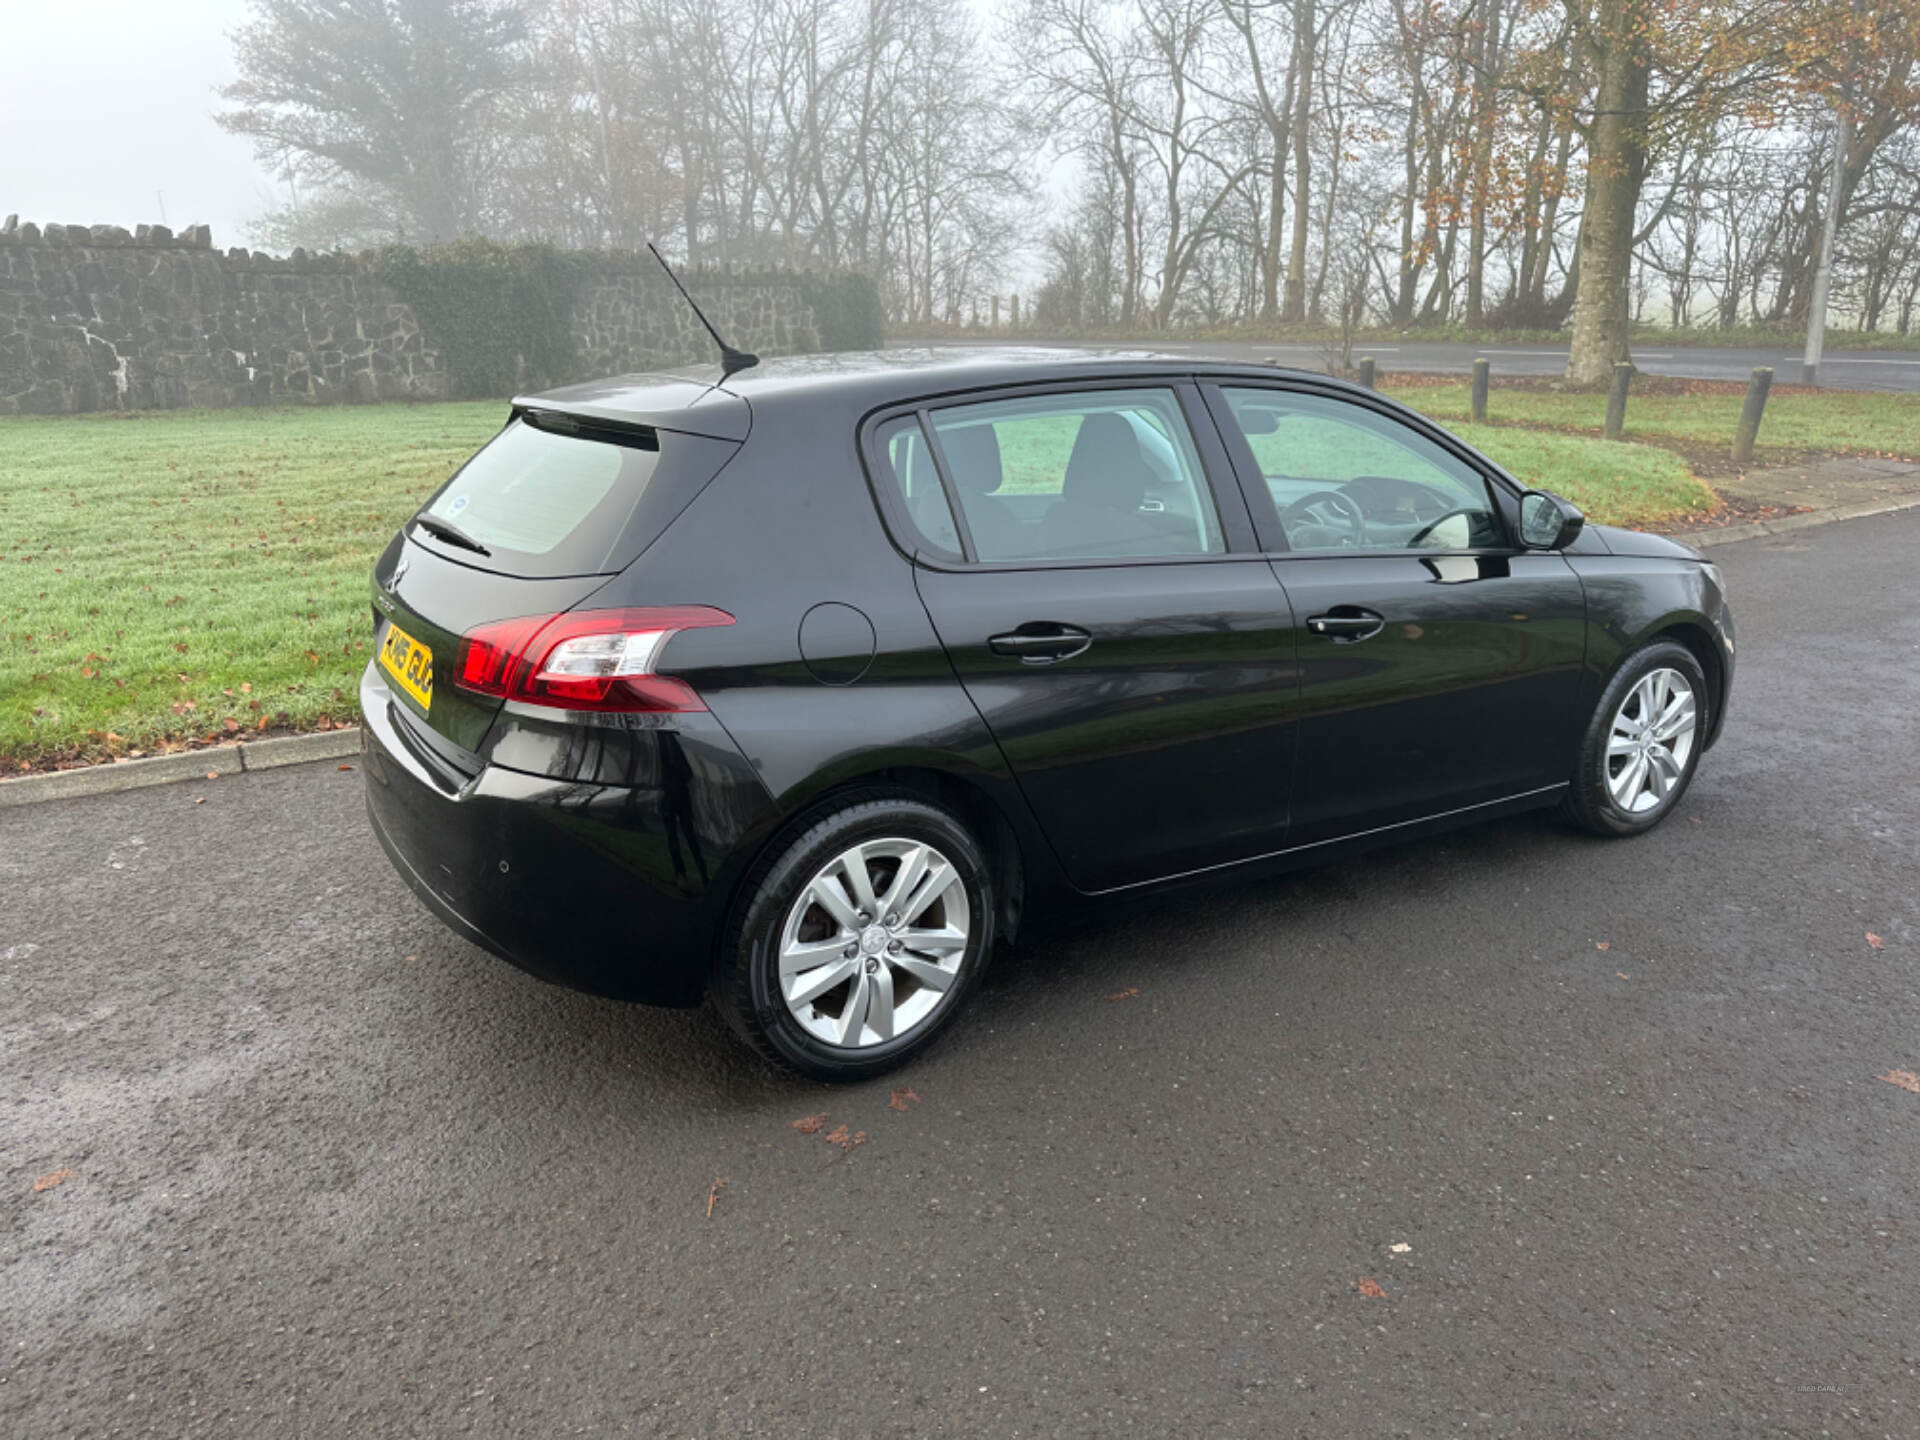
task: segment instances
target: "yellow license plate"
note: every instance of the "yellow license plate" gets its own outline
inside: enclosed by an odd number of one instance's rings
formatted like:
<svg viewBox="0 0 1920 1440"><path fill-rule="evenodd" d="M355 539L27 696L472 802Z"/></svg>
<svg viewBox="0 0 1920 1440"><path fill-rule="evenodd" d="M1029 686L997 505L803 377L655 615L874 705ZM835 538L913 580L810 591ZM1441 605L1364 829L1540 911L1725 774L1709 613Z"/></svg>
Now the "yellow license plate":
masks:
<svg viewBox="0 0 1920 1440"><path fill-rule="evenodd" d="M390 622L378 656L382 667L423 709L430 709L433 682L432 655L428 647L409 635L396 624Z"/></svg>

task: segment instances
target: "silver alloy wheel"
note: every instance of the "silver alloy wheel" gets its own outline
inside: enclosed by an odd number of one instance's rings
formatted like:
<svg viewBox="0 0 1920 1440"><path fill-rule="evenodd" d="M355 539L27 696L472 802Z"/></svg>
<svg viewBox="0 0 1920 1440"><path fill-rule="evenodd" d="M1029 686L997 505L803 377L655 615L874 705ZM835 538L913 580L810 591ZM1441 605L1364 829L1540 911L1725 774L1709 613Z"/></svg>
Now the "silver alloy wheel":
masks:
<svg viewBox="0 0 1920 1440"><path fill-rule="evenodd" d="M955 983L967 951L971 916L966 890L952 861L931 845L907 838L884 838L859 843L829 861L800 893L782 926L778 960L780 991L792 1016L812 1037L839 1048L864 1049L895 1039L926 1023Z"/></svg>
<svg viewBox="0 0 1920 1440"><path fill-rule="evenodd" d="M1697 738L1698 722L1694 690L1684 675L1671 668L1658 668L1643 676L1624 697L1611 722L1606 762L1606 784L1615 806L1629 814L1643 814L1664 804L1685 773Z"/></svg>

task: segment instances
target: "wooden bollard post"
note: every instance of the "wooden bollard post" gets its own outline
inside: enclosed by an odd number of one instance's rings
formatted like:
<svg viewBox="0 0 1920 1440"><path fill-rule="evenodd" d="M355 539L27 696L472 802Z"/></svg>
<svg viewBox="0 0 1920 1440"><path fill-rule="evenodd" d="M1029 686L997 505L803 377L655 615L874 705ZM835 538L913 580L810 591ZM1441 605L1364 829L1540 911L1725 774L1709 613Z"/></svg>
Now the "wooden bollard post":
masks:
<svg viewBox="0 0 1920 1440"><path fill-rule="evenodd" d="M1479 357L1473 361L1473 371L1470 412L1472 423L1481 424L1486 422L1490 371L1490 359Z"/></svg>
<svg viewBox="0 0 1920 1440"><path fill-rule="evenodd" d="M1358 362L1358 383L1365 388L1371 390L1375 388L1375 361L1373 357L1368 356L1361 358Z"/></svg>
<svg viewBox="0 0 1920 1440"><path fill-rule="evenodd" d="M1731 450L1731 459L1738 464L1746 464L1752 460L1758 432L1774 372L1771 367L1757 367L1752 370L1748 388Z"/></svg>
<svg viewBox="0 0 1920 1440"><path fill-rule="evenodd" d="M1634 370L1632 363L1623 361L1614 363L1608 397L1605 420L1605 439L1619 441L1623 436L1628 391Z"/></svg>

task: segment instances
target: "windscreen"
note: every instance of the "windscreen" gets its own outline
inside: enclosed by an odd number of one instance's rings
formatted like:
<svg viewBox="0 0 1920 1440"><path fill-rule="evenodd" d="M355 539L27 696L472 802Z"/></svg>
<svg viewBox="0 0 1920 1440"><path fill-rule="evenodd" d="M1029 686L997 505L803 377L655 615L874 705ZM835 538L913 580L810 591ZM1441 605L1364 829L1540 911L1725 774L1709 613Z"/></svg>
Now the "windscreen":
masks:
<svg viewBox="0 0 1920 1440"><path fill-rule="evenodd" d="M421 512L457 528L488 554L448 548L446 554L466 564L513 575L544 577L617 572L639 554L708 482L738 446L726 440L656 431L558 433L516 418L457 472Z"/></svg>

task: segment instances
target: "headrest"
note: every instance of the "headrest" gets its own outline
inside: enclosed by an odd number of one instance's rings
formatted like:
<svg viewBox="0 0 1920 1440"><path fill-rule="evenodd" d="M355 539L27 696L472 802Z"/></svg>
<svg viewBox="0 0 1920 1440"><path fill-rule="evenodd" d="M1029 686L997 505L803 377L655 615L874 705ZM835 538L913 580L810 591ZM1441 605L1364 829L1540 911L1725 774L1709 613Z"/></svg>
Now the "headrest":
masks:
<svg viewBox="0 0 1920 1440"><path fill-rule="evenodd" d="M1084 417L1070 453L1062 490L1063 500L1128 511L1138 511L1152 475L1130 421L1115 412L1099 412Z"/></svg>
<svg viewBox="0 0 1920 1440"><path fill-rule="evenodd" d="M961 493L986 494L999 490L1003 477L1001 454L995 429L991 424L982 423L940 432L940 439L955 486Z"/></svg>

